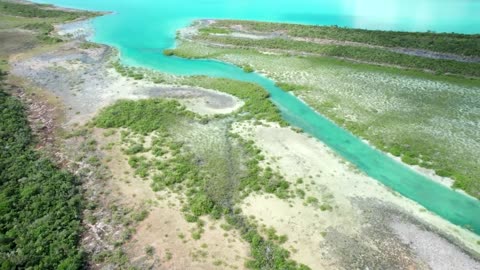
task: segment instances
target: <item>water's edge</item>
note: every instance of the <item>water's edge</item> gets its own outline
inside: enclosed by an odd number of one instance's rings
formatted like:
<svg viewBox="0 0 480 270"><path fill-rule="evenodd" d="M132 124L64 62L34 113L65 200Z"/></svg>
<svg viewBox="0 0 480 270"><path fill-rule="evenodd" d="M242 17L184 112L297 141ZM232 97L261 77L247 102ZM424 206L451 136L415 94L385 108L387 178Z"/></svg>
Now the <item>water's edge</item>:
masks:
<svg viewBox="0 0 480 270"><path fill-rule="evenodd" d="M394 190L400 194L418 203L430 211L446 219L455 224L469 229L476 233L480 234L480 208L480 202L471 196L458 192L435 181L415 171L406 165L395 160L337 125L333 122L311 108L301 100L276 86L274 82L260 74L254 73L246 73L240 68L234 65L216 60L200 59L177 59L181 61L191 61L208 64L227 65L229 71L235 70L235 74L206 74L213 77L224 77L236 80L257 83L269 92L272 100L279 108L284 118L291 126L298 127L327 145L334 151L353 164L368 175ZM163 72L167 71L149 65L145 66L137 62L131 62L127 60L124 64L149 68ZM189 75L206 75L196 70ZM170 73L176 75L186 75L182 73ZM431 194L437 194L433 199Z"/></svg>
<svg viewBox="0 0 480 270"><path fill-rule="evenodd" d="M145 56L140 57L140 52L133 53L115 42L114 38L95 35L92 41L109 45L118 49L123 63L136 66L140 66L175 75L205 75L215 77L220 77L256 83L266 89L271 94L271 99L279 108L284 118L290 125L298 127L321 141L368 175L404 196L418 203L430 211L457 225L465 227L480 235L480 201L450 189L416 172L369 145L315 111L299 99L277 87L273 81L256 73L245 73L242 69L227 63L209 60L193 60L168 58L158 55L155 61L147 61ZM101 28L103 23L108 19L111 23L113 14L92 20L94 29Z"/></svg>

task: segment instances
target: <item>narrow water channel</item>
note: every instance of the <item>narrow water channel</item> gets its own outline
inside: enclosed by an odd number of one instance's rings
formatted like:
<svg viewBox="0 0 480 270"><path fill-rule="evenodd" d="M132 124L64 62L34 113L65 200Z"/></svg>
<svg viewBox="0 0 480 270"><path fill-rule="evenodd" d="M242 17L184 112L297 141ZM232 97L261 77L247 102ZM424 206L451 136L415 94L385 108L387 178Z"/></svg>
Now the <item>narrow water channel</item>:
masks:
<svg viewBox="0 0 480 270"><path fill-rule="evenodd" d="M422 1L420 6L418 1L408 0L381 1L373 0L332 0L322 1L300 0L295 1L251 0L240 1L236 0L191 0L169 1L141 0L133 2L127 0L47 0L42 2L77 8L114 11L115 14L98 18L93 21L95 32L94 41L114 46L121 52L122 60L126 64L147 67L164 72L181 75L204 75L228 78L257 83L270 92L272 101L279 106L284 118L293 126L297 126L322 141L346 159L373 178L431 211L455 224L467 227L480 235L480 201L450 189L421 175L377 150L317 113L294 96L281 90L269 79L254 73L248 74L238 67L217 61L203 60L191 60L162 56L162 50L175 46L175 30L188 25L193 19L214 18L251 19L264 21L291 22L310 24L336 25L361 28L391 30L424 31L429 30L465 33L480 32L471 26L480 24L480 16L474 12L480 10L480 2L473 0L458 1L454 0L446 0L439 3L435 0ZM412 5L417 7L414 14L410 11Z"/></svg>

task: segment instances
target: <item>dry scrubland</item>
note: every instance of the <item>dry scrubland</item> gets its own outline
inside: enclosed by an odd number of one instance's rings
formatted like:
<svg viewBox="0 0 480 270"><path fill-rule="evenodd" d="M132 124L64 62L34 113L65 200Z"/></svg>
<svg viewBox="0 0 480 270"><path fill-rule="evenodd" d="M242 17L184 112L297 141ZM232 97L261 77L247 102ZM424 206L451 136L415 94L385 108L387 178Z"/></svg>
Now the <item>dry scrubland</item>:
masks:
<svg viewBox="0 0 480 270"><path fill-rule="evenodd" d="M76 264L71 261L62 262L62 267L78 268L81 263L92 269L344 269L360 268L387 269L480 269L480 238L469 231L450 224L364 175L328 149L324 144L286 126L264 90L253 84L203 77L175 77L143 69L123 67L118 61L115 51L105 46L85 42L83 37L90 32L87 23L77 22L57 27L61 36L48 32L47 36L63 40L52 44L38 37L42 32L29 32L9 25L12 15L0 21L9 30L0 32L0 37L19 37L17 46L2 43L2 56L9 71L5 88L25 102L31 126L47 156L69 172L78 191L73 197L79 202L72 229L84 231L77 237L73 232L71 246L61 246L73 254ZM372 84L371 73L366 71L364 78L339 64L318 70L317 64L311 67L323 80L305 71L303 59L270 56L251 52L251 58L222 52L221 57L234 57L237 64L261 65L256 59L265 61L265 71L284 82L297 83L304 75L304 82L319 82L337 89L333 76L342 76L346 88L356 88L354 81ZM58 246L51 244L49 252L38 248L28 254L49 258L50 252L58 255ZM18 247L26 249L23 242L8 241L18 248L9 255L1 249L0 258L19 258ZM403 87L406 79L374 71ZM272 69L277 63L297 67L300 71ZM55 217L49 216L26 222L34 225L46 220L55 222ZM408 104L391 89L391 98L401 104ZM18 266L38 263L24 256L24 261L17 260ZM382 112L393 110L395 102L389 99ZM34 243L46 244L43 239L30 234ZM35 192L22 191L23 197L36 196ZM316 91L307 87L302 90L305 96ZM183 43L191 50L197 50L199 45ZM351 101L355 93L346 91L345 98ZM205 48L195 53L215 51L219 48ZM34 20L16 15L15 20ZM52 259L52 269L59 265Z"/></svg>

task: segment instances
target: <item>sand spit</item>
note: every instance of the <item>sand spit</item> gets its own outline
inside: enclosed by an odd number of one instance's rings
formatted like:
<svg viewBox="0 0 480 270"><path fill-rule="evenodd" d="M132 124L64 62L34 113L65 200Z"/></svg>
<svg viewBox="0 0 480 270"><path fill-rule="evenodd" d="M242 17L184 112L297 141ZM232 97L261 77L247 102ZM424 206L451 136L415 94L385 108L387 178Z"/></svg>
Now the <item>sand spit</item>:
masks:
<svg viewBox="0 0 480 270"><path fill-rule="evenodd" d="M82 20L80 21L76 21L68 23L57 25L55 27L56 32L60 35L63 36L70 36L71 38L78 39L88 39L92 37L94 33L94 29L92 25L90 20Z"/></svg>
<svg viewBox="0 0 480 270"><path fill-rule="evenodd" d="M66 115L69 120L67 124L78 123L83 123L93 117L99 109L106 106L119 99L137 99L154 97L173 98L178 99L192 111L202 114L221 114L230 113L240 108L244 104L238 98L211 90L191 87L155 84L151 82L122 77L114 69L109 66L110 61L115 56L115 52L107 46L101 46L85 49L81 48L82 41L75 40L62 45L56 50L29 57L20 55L16 57L12 64L11 74L29 79L36 86L50 91L63 101L67 109Z"/></svg>
<svg viewBox="0 0 480 270"><path fill-rule="evenodd" d="M273 168L277 168L296 188L304 190L307 198L311 196L319 199L319 205L328 205L332 209L323 211L317 206L305 203L306 200L297 199L287 202L270 195L254 195L246 199L243 208L246 215L252 215L262 224L275 227L279 233L288 235L289 239L285 246L293 251L293 258L315 269L337 269L341 267L347 269L435 269L440 263L447 269L477 269L480 265L478 260L480 253L479 237L469 231L454 225L425 210L419 205L401 196L360 172L345 162L322 143L304 134L297 133L287 128L281 128L275 125L263 126L254 126L249 123L240 123L235 126L236 131L246 138L253 139L266 156L266 164ZM439 255L438 250L452 250L448 254L444 253L441 261L437 260ZM297 184L298 179L302 179L301 184ZM461 250L467 248L467 253Z"/></svg>

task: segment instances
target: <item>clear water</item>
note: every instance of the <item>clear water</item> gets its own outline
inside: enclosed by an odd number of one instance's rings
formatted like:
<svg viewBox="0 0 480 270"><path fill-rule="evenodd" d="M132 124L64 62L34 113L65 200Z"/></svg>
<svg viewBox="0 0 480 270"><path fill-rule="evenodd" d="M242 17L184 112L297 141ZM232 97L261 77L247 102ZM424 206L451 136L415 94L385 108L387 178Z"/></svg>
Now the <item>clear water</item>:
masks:
<svg viewBox="0 0 480 270"><path fill-rule="evenodd" d="M465 226L480 234L480 201L451 190L413 171L366 144L359 139L318 114L299 100L276 87L272 81L255 73L247 74L237 67L216 61L204 60L189 60L163 56L162 49L174 47L176 30L189 24L195 19L216 18L247 19L282 22L294 22L308 24L335 25L360 28L390 30L451 32L466 33L480 33L480 1L474 0L339 0L298 0L294 1L264 0L179 0L173 1L139 0L46 0L41 2L55 4L62 6L95 10L114 11L113 15L105 16L94 20L95 34L94 40L117 47L121 51L122 61L127 64L148 67L165 72L186 75L200 74L218 77L223 77L258 83L267 89L271 94L272 99L280 108L285 119L293 125L301 128L322 141L366 173L404 196L417 202L429 210L457 225Z"/></svg>

